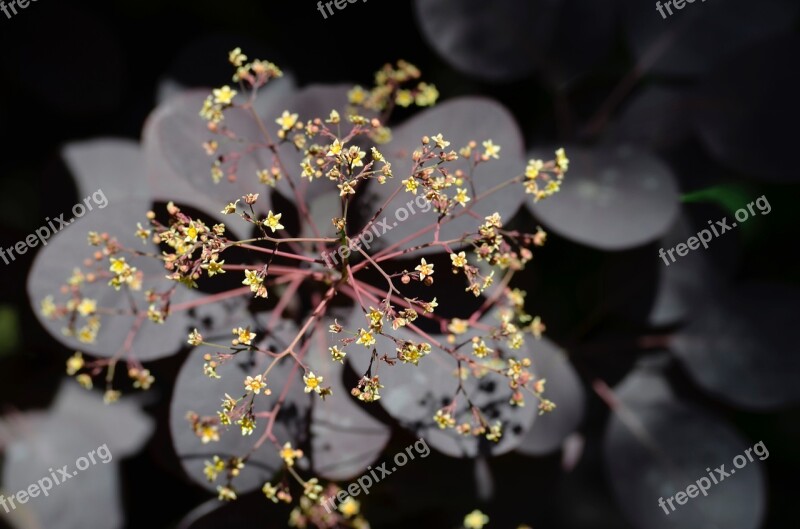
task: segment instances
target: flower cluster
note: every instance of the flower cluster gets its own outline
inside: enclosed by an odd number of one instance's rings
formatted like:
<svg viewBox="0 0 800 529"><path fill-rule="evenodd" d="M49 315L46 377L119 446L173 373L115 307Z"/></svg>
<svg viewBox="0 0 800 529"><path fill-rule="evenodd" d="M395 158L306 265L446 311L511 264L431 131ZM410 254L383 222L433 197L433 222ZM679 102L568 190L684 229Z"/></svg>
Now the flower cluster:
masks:
<svg viewBox="0 0 800 529"><path fill-rule="evenodd" d="M136 225L135 235L160 247L160 253L125 247L108 234L90 234L89 242L99 248L84 270L76 270L65 289L70 298L59 306L51 296L42 301L42 312L49 318L68 320L67 331L90 343L100 330L100 316L111 312L81 293L82 284L103 281L124 296L141 296L143 273L131 264L134 258L159 261L172 285L167 291L148 290L143 295L149 309L126 315L168 326L172 313L229 298L249 298L250 303L271 303L269 323L235 322L230 343L212 343L194 328L185 341L193 347L214 349L204 353L202 371L210 380L225 377L222 367L240 357L265 362L238 381L239 397L225 394L216 415L206 416L190 411L185 417L201 444L216 443L233 428L246 437L258 431L251 453L208 459L203 473L210 483L225 478L217 490L220 500L236 500L235 480L247 465L253 451L272 444L283 462L282 481L264 483L262 491L271 502L292 502L292 480L303 490L290 522L296 525L367 527L356 501L341 504L339 513L325 513L318 508L322 488L317 477L302 478L295 463L305 455L290 439L278 439L273 427L281 418L290 385L300 383L309 398L333 396L330 377L309 360L312 345L326 323L334 341L325 343L325 358L333 365L368 358L369 368L360 371L350 394L364 404L381 400L381 368L416 369L435 359L455 365L458 383L450 404L438 410L430 421L441 428L499 443L503 436L503 423L488 421L462 382L468 378L503 377L511 390L510 406L524 406L526 393L538 398L540 413L554 410L555 404L543 397L545 380L534 376L530 359L511 352L522 348L528 335L539 339L545 324L525 311L525 292L509 287L510 278L533 258L532 248L545 244L546 234L540 227L532 234L513 228L498 212L477 214L474 208L492 194L516 184L539 200L556 193L569 164L562 148L551 162L532 160L523 174L509 175L492 188L478 191L472 176L482 167L500 160L504 148L488 137L453 146L441 132L422 137L410 156L410 172L399 176L396 190L386 202L365 215L364 191L369 186L386 186L395 175L384 144L392 137L387 125L393 107L430 106L439 98L435 86L419 81L420 71L403 60L378 71L373 88L354 87L348 94L350 106L302 121L298 109L284 109L273 125L265 123L251 106L260 89L283 73L269 61L250 60L237 48L229 53L238 90L226 85L212 90L199 111L212 137L201 146L212 158L211 178L214 183L240 180L239 161L257 149L263 149L269 162L249 177L256 192L220 199L221 213L251 229L250 239L236 239L225 224L206 223L169 201L163 221L152 211L146 213L147 226ZM369 251L361 248L342 260L340 269L327 268L319 255L333 247L347 244L369 230L396 195L424 197L434 213L429 227L405 239L409 241L431 234L428 242L408 244L402 241ZM327 226L317 226L298 184L327 186L340 209ZM130 349L129 339L114 358L87 365L79 352L68 361L67 370L87 388L103 367L108 367L108 401L119 395L110 386L116 361ZM453 294L436 286L454 284L465 298L484 298L478 309L462 318L440 316L437 301ZM171 298L178 289L190 290L225 277L235 277L236 288L175 306ZM232 108L249 111L263 137L247 140L228 128L225 116ZM259 195L269 193L283 180L295 194L296 211L288 211ZM268 341L277 319L292 319L297 333L277 346ZM127 369L135 387L147 390L154 378L132 358ZM454 238L440 237L440 228L458 219L470 221L470 228ZM333 302L350 305L360 316L330 323ZM280 153L288 148L299 155L300 164L287 165ZM438 326L447 339L438 339L423 330L423 323ZM306 312L292 305L301 292L311 305ZM471 516L465 526L483 526L478 515ZM470 417L463 419L457 409L465 401ZM439 253L414 255L422 249ZM352 213L361 211L360 225Z"/></svg>

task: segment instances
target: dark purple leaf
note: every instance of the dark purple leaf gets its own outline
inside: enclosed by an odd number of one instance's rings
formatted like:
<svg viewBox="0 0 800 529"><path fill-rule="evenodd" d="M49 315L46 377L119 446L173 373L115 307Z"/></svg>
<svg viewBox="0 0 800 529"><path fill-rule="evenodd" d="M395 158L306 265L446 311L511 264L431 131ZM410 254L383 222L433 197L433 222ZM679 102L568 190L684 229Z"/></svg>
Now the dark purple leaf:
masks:
<svg viewBox="0 0 800 529"><path fill-rule="evenodd" d="M796 341L794 332L800 322L794 309L800 300L800 291L794 286L773 284L750 284L732 291L721 291L692 307L688 325L673 339L672 349L701 387L718 397L737 406L757 410L769 410L797 404L800 400L800 388L796 382L800 376L800 359L796 353Z"/></svg>
<svg viewBox="0 0 800 529"><path fill-rule="evenodd" d="M564 179L560 192L552 197L529 206L536 217L550 230L573 241L601 250L624 250L645 244L663 235L674 222L678 212L678 190L671 171L658 159L644 152L628 146L617 146L592 149L568 146L565 151L570 159L570 168ZM551 151L537 149L531 156L544 159L552 158Z"/></svg>
<svg viewBox="0 0 800 529"><path fill-rule="evenodd" d="M715 486L709 479L707 468L715 468L723 464L730 472L733 459L751 445L724 421L697 406L677 398L659 371L642 368L632 372L615 391L620 402L609 423L605 438L604 454L611 484L619 505L634 526L644 529L690 529L720 527L728 529L754 529L759 528L766 511L764 466L757 458ZM659 506L659 498L667 499L696 482L705 477L710 486L706 496L699 494L682 506L674 502L676 510L672 511L667 504L668 514Z"/></svg>

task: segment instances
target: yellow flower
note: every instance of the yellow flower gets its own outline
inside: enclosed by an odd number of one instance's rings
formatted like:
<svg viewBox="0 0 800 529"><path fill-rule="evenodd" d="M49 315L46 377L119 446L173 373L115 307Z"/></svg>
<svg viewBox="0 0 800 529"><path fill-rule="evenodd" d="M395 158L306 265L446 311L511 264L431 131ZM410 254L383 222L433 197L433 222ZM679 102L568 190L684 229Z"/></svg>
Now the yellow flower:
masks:
<svg viewBox="0 0 800 529"><path fill-rule="evenodd" d="M484 340L474 339L472 345L473 349L473 353L476 357L481 358L485 357L493 352L493 350L487 346Z"/></svg>
<svg viewBox="0 0 800 529"><path fill-rule="evenodd" d="M229 203L225 206L225 208L220 212L223 214L227 215L232 214L236 212L236 207L239 201L238 198L235 202Z"/></svg>
<svg viewBox="0 0 800 529"><path fill-rule="evenodd" d="M456 422L449 412L446 412L439 408L433 418L441 430L442 429L451 428L455 426Z"/></svg>
<svg viewBox="0 0 800 529"><path fill-rule="evenodd" d="M322 492L323 488L318 482L318 478L310 478L304 485L304 495L308 497L311 500L315 500L319 499L319 494Z"/></svg>
<svg viewBox="0 0 800 529"><path fill-rule="evenodd" d="M110 259L111 264L109 269L113 274L121 275L126 272L130 268L126 261L125 257L116 258L112 257Z"/></svg>
<svg viewBox="0 0 800 529"><path fill-rule="evenodd" d="M457 318L453 318L448 325L448 330L452 333L457 335L464 334L469 328L469 323L465 320Z"/></svg>
<svg viewBox="0 0 800 529"><path fill-rule="evenodd" d="M111 404L117 402L121 396L121 392L116 390L108 389L104 394L103 400L105 404Z"/></svg>
<svg viewBox="0 0 800 529"><path fill-rule="evenodd" d="M290 442L286 442L282 448L279 453L280 457L284 460L289 467L293 466L295 459L301 458L303 454L302 450L297 449L293 449Z"/></svg>
<svg viewBox="0 0 800 529"><path fill-rule="evenodd" d="M91 299L87 298L83 298L79 305L78 305L76 309L80 315L85 317L90 315L96 312L97 304L96 300Z"/></svg>
<svg viewBox="0 0 800 529"><path fill-rule="evenodd" d="M407 90L399 90L396 96L395 102L400 106L405 108L413 104L415 99L411 91Z"/></svg>
<svg viewBox="0 0 800 529"><path fill-rule="evenodd" d="M235 66L240 67L247 60L247 56L243 54L240 47L236 47L235 49L229 52L229 62Z"/></svg>
<svg viewBox="0 0 800 529"><path fill-rule="evenodd" d="M219 474L225 470L225 462L215 454L212 461L204 461L204 474L209 482L215 481Z"/></svg>
<svg viewBox="0 0 800 529"><path fill-rule="evenodd" d="M41 302L40 309L41 313L44 317L49 318L53 316L57 312L57 307L53 301L53 296L46 296Z"/></svg>
<svg viewBox="0 0 800 529"><path fill-rule="evenodd" d="M214 97L214 103L224 105L228 105L232 103L233 99L237 93L237 90L233 90L228 86L226 85L218 89L214 89L212 93Z"/></svg>
<svg viewBox="0 0 800 529"><path fill-rule="evenodd" d="M485 150L484 155L485 157L497 159L499 158L499 153L502 147L494 145L492 140L490 139L483 142L482 144Z"/></svg>
<svg viewBox="0 0 800 529"><path fill-rule="evenodd" d="M339 141L338 139L335 139L332 145L331 145L327 154L327 156L331 156L334 157L340 155L342 152L343 146Z"/></svg>
<svg viewBox="0 0 800 529"><path fill-rule="evenodd" d="M541 320L540 316L536 316L531 323L530 326L531 331L535 338L539 339L542 335L542 333L546 330L546 326L544 324Z"/></svg>
<svg viewBox="0 0 800 529"><path fill-rule="evenodd" d="M346 181L341 184L336 185L340 190L340 196L343 197L349 195L355 194L355 190L352 185L350 181Z"/></svg>
<svg viewBox="0 0 800 529"><path fill-rule="evenodd" d="M87 374L81 374L76 377L76 381L85 389L92 389L93 385L91 376Z"/></svg>
<svg viewBox="0 0 800 529"><path fill-rule="evenodd" d="M252 416L247 414L240 418L237 422L240 426L242 435L245 436L252 435L256 426L256 422Z"/></svg>
<svg viewBox="0 0 800 529"><path fill-rule="evenodd" d="M467 193L468 193L467 189L463 188L458 188L456 196L453 199L463 207L471 200Z"/></svg>
<svg viewBox="0 0 800 529"><path fill-rule="evenodd" d="M79 370L83 368L84 364L82 353L78 352L74 352L76 353L68 359L66 364L67 366L67 375L71 376L75 375Z"/></svg>
<svg viewBox="0 0 800 529"><path fill-rule="evenodd" d="M288 131L292 129L296 125L298 118L298 114L294 113L289 113L286 109L278 119L276 119L276 123L280 125L284 131Z"/></svg>
<svg viewBox="0 0 800 529"><path fill-rule="evenodd" d="M466 529L482 529L489 521L489 517L483 513L479 510L473 510L472 512L465 516L463 524Z"/></svg>
<svg viewBox="0 0 800 529"><path fill-rule="evenodd" d="M184 240L187 243L192 242L196 242L198 237L199 231L193 220L189 225L186 229L186 236Z"/></svg>
<svg viewBox="0 0 800 529"><path fill-rule="evenodd" d="M434 312L434 309L439 306L438 305L437 299L435 296L432 301L425 303L424 301L422 304L424 313L430 313Z"/></svg>
<svg viewBox="0 0 800 529"><path fill-rule="evenodd" d="M494 424L494 425L490 427L490 431L486 435L486 439L494 442L498 442L502 436L502 423L498 422ZM488 517L487 520L488 522Z"/></svg>
<svg viewBox="0 0 800 529"><path fill-rule="evenodd" d="M424 83L420 83L418 86L419 91L416 96L416 104L421 107L434 105L438 99L439 93L435 86Z"/></svg>
<svg viewBox="0 0 800 529"><path fill-rule="evenodd" d="M452 262L452 266L456 268L460 268L464 267L467 263L466 255L464 251L462 251L457 254L451 252L450 257Z"/></svg>
<svg viewBox="0 0 800 529"><path fill-rule="evenodd" d="M569 165L569 160L566 156L564 148L559 148L556 152L556 165L558 169L562 172L567 172Z"/></svg>
<svg viewBox="0 0 800 529"><path fill-rule="evenodd" d="M419 272L420 280L424 279L428 276L432 276L434 272L433 267L434 269L434 264L430 264L426 262L425 258L421 258L420 264L415 267L415 270Z"/></svg>
<svg viewBox="0 0 800 529"><path fill-rule="evenodd" d="M78 332L77 338L80 342L85 343L94 343L97 335L97 330L87 326L83 326Z"/></svg>
<svg viewBox="0 0 800 529"><path fill-rule="evenodd" d="M367 153L355 146L349 148L347 153L347 157L352 167L363 167L363 160L366 156Z"/></svg>
<svg viewBox="0 0 800 529"><path fill-rule="evenodd" d="M263 222L265 226L270 228L273 233L280 229L284 229L284 225L280 224L280 220L282 215L281 213L275 214L270 210L267 217Z"/></svg>
<svg viewBox="0 0 800 529"><path fill-rule="evenodd" d="M268 499L274 503L278 503L277 492L278 494L278 487L273 486L270 482L266 482L262 487L262 491Z"/></svg>
<svg viewBox="0 0 800 529"><path fill-rule="evenodd" d="M223 267L224 263L225 265L225 260L219 261L213 260L208 263L203 265L202 264L202 268L206 269L209 277L211 277L217 274L222 274L226 273Z"/></svg>
<svg viewBox="0 0 800 529"><path fill-rule="evenodd" d="M187 342L188 343L194 346L199 346L203 341L203 336L199 333L197 329L193 329L193 331L189 335Z"/></svg>
<svg viewBox="0 0 800 529"><path fill-rule="evenodd" d="M309 375L304 375L303 378L305 385L304 392L306 393L315 392L319 394L322 389L320 385L324 378L314 375L313 371L309 371Z"/></svg>
<svg viewBox="0 0 800 529"><path fill-rule="evenodd" d="M230 487L226 486L217 486L218 497L219 501L233 501L237 499L237 495L234 489Z"/></svg>
<svg viewBox="0 0 800 529"><path fill-rule="evenodd" d="M359 329L359 337L356 343L363 345L366 347L370 347L376 343L376 341L372 333L364 329Z"/></svg>
<svg viewBox="0 0 800 529"><path fill-rule="evenodd" d="M339 504L338 509L346 518L350 518L359 514L360 510L360 505L358 501L353 499L350 495L344 501Z"/></svg>
<svg viewBox="0 0 800 529"><path fill-rule="evenodd" d="M272 391L268 389L266 383L263 379L263 375L260 374L255 377L247 376L244 382L244 386L246 390L255 394L259 394L263 387L265 395L270 395Z"/></svg>
<svg viewBox="0 0 800 529"><path fill-rule="evenodd" d="M383 314L372 306L369 311L366 315L367 318L370 322L370 327L376 331L376 332L380 332L381 328L382 328Z"/></svg>
<svg viewBox="0 0 800 529"><path fill-rule="evenodd" d="M342 363L346 356L346 352L337 346L333 346L329 348L331 356L334 361L338 361Z"/></svg>
<svg viewBox="0 0 800 529"><path fill-rule="evenodd" d="M155 378L151 374L148 369L134 369L136 370L131 370L130 375L134 380L133 387L139 389L148 390L155 381Z"/></svg>
<svg viewBox="0 0 800 529"><path fill-rule="evenodd" d="M348 93L348 99L351 104L356 105L361 105L366 99L369 93L360 86L356 85Z"/></svg>
<svg viewBox="0 0 800 529"><path fill-rule="evenodd" d="M525 172L527 178L532 180L537 178L544 164L542 160L530 160L526 168L526 174Z"/></svg>
<svg viewBox="0 0 800 529"><path fill-rule="evenodd" d="M450 142L443 139L443 137L441 133L439 133L431 138L439 149L444 149L451 144L450 143Z"/></svg>
<svg viewBox="0 0 800 529"><path fill-rule="evenodd" d="M416 195L418 187L418 183L415 178L411 177L407 179L400 182L405 185L405 190L412 193Z"/></svg>
<svg viewBox="0 0 800 529"><path fill-rule="evenodd" d="M257 334L250 331L249 327L245 328L238 327L240 328L233 329L232 333L235 335L238 335L238 338L234 340L235 344L234 345L242 344L247 345L251 345Z"/></svg>
<svg viewBox="0 0 800 529"><path fill-rule="evenodd" d="M263 279L257 270L253 270L245 269L245 278L242 283L242 284L250 286L251 292L257 292L262 285Z"/></svg>

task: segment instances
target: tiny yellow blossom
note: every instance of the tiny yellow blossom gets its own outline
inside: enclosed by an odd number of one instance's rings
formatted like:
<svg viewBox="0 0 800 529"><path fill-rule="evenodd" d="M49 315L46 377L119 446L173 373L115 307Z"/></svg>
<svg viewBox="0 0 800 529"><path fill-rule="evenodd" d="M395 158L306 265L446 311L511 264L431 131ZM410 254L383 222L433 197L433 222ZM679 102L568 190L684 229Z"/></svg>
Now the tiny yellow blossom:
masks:
<svg viewBox="0 0 800 529"><path fill-rule="evenodd" d="M453 200L463 207L467 205L465 204L471 200L471 199L468 195L467 189L463 188L458 188L456 195Z"/></svg>
<svg viewBox="0 0 800 529"><path fill-rule="evenodd" d="M450 413L440 409L435 413L437 414L433 418L441 430L442 429L451 428L455 426L456 422Z"/></svg>
<svg viewBox="0 0 800 529"><path fill-rule="evenodd" d="M359 336L356 343L369 347L375 344L376 340L371 332L364 329L359 329Z"/></svg>
<svg viewBox="0 0 800 529"><path fill-rule="evenodd" d="M420 264L415 267L415 270L419 272L420 280L424 279L428 276L432 276L434 272L433 267L434 269L434 264L430 264L426 262L425 258L421 258Z"/></svg>
<svg viewBox="0 0 800 529"><path fill-rule="evenodd" d="M490 139L483 142L482 144L485 150L484 154L487 158L491 158L498 159L501 148L500 146L496 146L491 139Z"/></svg>
<svg viewBox="0 0 800 529"><path fill-rule="evenodd" d="M403 89L405 90L399 90L396 96L395 100L396 104L404 108L409 106L414 103L415 99L411 91Z"/></svg>
<svg viewBox="0 0 800 529"><path fill-rule="evenodd" d="M448 330L452 333L458 335L466 333L469 328L469 324L467 320L457 318L453 318L448 325Z"/></svg>
<svg viewBox="0 0 800 529"><path fill-rule="evenodd" d="M363 87L356 85L348 93L348 99L351 104L355 105L359 105L363 104L367 97L368 93Z"/></svg>
<svg viewBox="0 0 800 529"><path fill-rule="evenodd" d="M41 301L40 310L42 315L47 318L51 318L57 311L57 307L53 301L53 296L47 296Z"/></svg>
<svg viewBox="0 0 800 529"><path fill-rule="evenodd" d="M467 263L466 255L464 251L462 251L457 254L455 253L450 254L451 261L454 268L463 268Z"/></svg>
<svg viewBox="0 0 800 529"><path fill-rule="evenodd" d="M226 85L218 89L214 89L212 93L214 97L214 102L217 104L226 105L230 105L233 101L233 99L237 93L237 90L233 90L228 86Z"/></svg>
<svg viewBox="0 0 800 529"><path fill-rule="evenodd" d="M218 456L214 454L212 461L204 461L204 474L209 482L212 482L216 480L219 474L225 470L225 462Z"/></svg>
<svg viewBox="0 0 800 529"><path fill-rule="evenodd" d="M219 501L233 501L237 499L237 495L234 489L230 487L226 486L217 486L218 498Z"/></svg>
<svg viewBox="0 0 800 529"><path fill-rule="evenodd" d="M277 494L279 490L278 487L273 486L270 482L266 482L262 487L262 491L268 499L274 503L278 503L278 499Z"/></svg>
<svg viewBox="0 0 800 529"><path fill-rule="evenodd" d="M306 393L315 392L319 394L322 389L320 385L323 380L323 377L316 376L311 370L308 375L304 375L303 378L305 385L304 392Z"/></svg>
<svg viewBox="0 0 800 529"><path fill-rule="evenodd" d="M250 331L249 327L245 328L239 327L232 330L233 334L238 336L238 338L234 340L235 344L234 345L242 344L245 345L251 345L257 334Z"/></svg>
<svg viewBox="0 0 800 529"><path fill-rule="evenodd" d="M276 119L276 123L280 125L284 131L288 131L292 129L296 124L298 120L298 114L294 113L289 113L286 109L278 119Z"/></svg>
<svg viewBox="0 0 800 529"><path fill-rule="evenodd" d="M350 518L355 516L359 514L360 510L360 505L358 501L353 499L352 496L348 496L345 500L339 504L338 509L346 518Z"/></svg>
<svg viewBox="0 0 800 529"><path fill-rule="evenodd" d="M443 135L440 133L436 135L431 137L431 138L439 149L444 149L450 145L450 142L443 139Z"/></svg>
<svg viewBox="0 0 800 529"><path fill-rule="evenodd" d="M91 299L87 298L83 298L79 305L78 305L76 309L80 315L85 317L95 313L97 308L97 304L96 300Z"/></svg>
<svg viewBox="0 0 800 529"><path fill-rule="evenodd" d="M466 529L482 529L489 521L489 517L483 513L479 510L473 510L472 512L465 516L463 524Z"/></svg>
<svg viewBox="0 0 800 529"><path fill-rule="evenodd" d="M75 352L75 354L68 359L66 364L67 366L67 375L71 376L75 375L85 364L81 352Z"/></svg>
<svg viewBox="0 0 800 529"><path fill-rule="evenodd" d="M104 394L103 400L105 404L111 404L117 402L121 396L121 392L116 390L108 389Z"/></svg>
<svg viewBox="0 0 800 529"><path fill-rule="evenodd" d="M225 208L220 212L223 214L227 215L232 214L236 212L236 207L239 201L239 199L238 198L235 202L229 203L225 206Z"/></svg>
<svg viewBox="0 0 800 529"><path fill-rule="evenodd" d="M240 67L247 60L247 56L243 54L240 47L236 47L236 48L229 52L229 62L235 66Z"/></svg>
<svg viewBox="0 0 800 529"><path fill-rule="evenodd" d="M569 160L566 156L564 148L559 148L556 152L556 165L558 169L562 172L567 172L569 165Z"/></svg>
<svg viewBox="0 0 800 529"><path fill-rule="evenodd" d="M210 278L217 274L222 274L226 273L223 267L225 260L219 261L213 260L205 264L201 267L206 270Z"/></svg>
<svg viewBox="0 0 800 529"><path fill-rule="evenodd" d="M93 385L91 376L87 374L81 374L76 377L76 381L85 389L92 389Z"/></svg>
<svg viewBox="0 0 800 529"><path fill-rule="evenodd" d="M264 395L271 395L271 390L268 389L266 383L263 379L263 375L260 374L255 377L247 376L244 382L244 386L247 391L255 394L259 394L263 388L264 390Z"/></svg>
<svg viewBox="0 0 800 529"><path fill-rule="evenodd" d="M330 147L328 153L327 151L327 156L335 157L336 156L341 155L343 146L338 139L335 139L333 143Z"/></svg>
<svg viewBox="0 0 800 529"><path fill-rule="evenodd" d="M337 346L333 346L329 348L331 356L334 361L338 361L343 364L343 361L346 356L346 352Z"/></svg>
<svg viewBox="0 0 800 529"><path fill-rule="evenodd" d="M295 459L302 458L303 454L302 450L298 449L293 449L290 442L286 442L282 448L279 453L280 457L286 462L287 466L291 467L294 465Z"/></svg>
<svg viewBox="0 0 800 529"><path fill-rule="evenodd" d="M187 342L191 345L195 346L199 346L203 341L203 336L197 331L196 327L189 335Z"/></svg>
<svg viewBox="0 0 800 529"><path fill-rule="evenodd" d="M271 229L273 233L280 229L284 229L284 225L280 224L280 220L282 215L281 213L275 214L270 210L267 217L263 222L265 226Z"/></svg>
<svg viewBox="0 0 800 529"><path fill-rule="evenodd" d="M410 177L400 182L405 185L405 190L412 193L416 195L418 187L418 183L414 177Z"/></svg>

